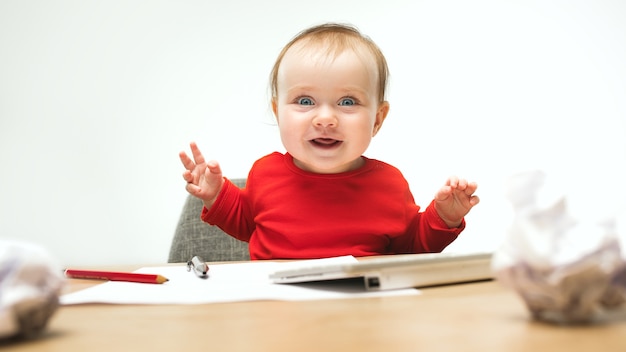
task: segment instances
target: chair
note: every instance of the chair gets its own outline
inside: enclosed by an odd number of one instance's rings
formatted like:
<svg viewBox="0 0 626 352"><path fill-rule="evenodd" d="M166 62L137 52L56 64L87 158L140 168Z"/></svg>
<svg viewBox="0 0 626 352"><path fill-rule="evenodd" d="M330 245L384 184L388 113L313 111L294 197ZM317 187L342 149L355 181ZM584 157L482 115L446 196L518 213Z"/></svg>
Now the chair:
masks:
<svg viewBox="0 0 626 352"><path fill-rule="evenodd" d="M239 240L225 233L219 228L203 222L200 218L201 211L203 206L202 201L195 197L188 195L179 219L171 245L168 260L169 263L176 263L187 262L196 254L206 261L243 261L250 260L248 248L248 243ZM239 187L245 187L246 178L242 179L231 179L232 182Z"/></svg>

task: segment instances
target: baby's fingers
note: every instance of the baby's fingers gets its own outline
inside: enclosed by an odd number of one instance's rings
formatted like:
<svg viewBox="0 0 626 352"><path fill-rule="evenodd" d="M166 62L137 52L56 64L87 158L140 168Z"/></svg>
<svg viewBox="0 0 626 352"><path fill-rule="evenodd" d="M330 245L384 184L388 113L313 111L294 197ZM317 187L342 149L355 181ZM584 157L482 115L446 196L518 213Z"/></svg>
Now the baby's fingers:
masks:
<svg viewBox="0 0 626 352"><path fill-rule="evenodd" d="M186 187L186 191L191 194L197 197L200 197L202 193L202 189L198 186L192 183L187 183Z"/></svg>
<svg viewBox="0 0 626 352"><path fill-rule="evenodd" d="M182 163L186 170L190 171L194 170L194 169L196 165L190 157L183 151L182 150L179 154L179 157Z"/></svg>
<svg viewBox="0 0 626 352"><path fill-rule="evenodd" d="M467 186L464 191L467 195L471 195L477 191L478 186L476 182L470 182L466 184L468 185Z"/></svg>
<svg viewBox="0 0 626 352"><path fill-rule="evenodd" d="M192 173L189 170L185 170L182 175L184 180L188 183L193 183L194 178Z"/></svg>
<svg viewBox="0 0 626 352"><path fill-rule="evenodd" d="M459 181L458 177L454 176L450 176L447 180L445 184L447 186L451 186L449 187L456 188L458 185Z"/></svg>
<svg viewBox="0 0 626 352"><path fill-rule="evenodd" d="M196 164L204 164L205 162L204 156L202 154L200 150L195 142L192 142L191 141L190 146L192 152L193 158Z"/></svg>

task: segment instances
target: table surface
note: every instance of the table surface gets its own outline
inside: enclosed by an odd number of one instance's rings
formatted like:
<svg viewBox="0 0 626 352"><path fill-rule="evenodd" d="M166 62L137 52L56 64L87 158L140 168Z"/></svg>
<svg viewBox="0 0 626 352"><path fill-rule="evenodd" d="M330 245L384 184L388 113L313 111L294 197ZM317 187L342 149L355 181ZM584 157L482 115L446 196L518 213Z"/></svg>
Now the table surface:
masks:
<svg viewBox="0 0 626 352"><path fill-rule="evenodd" d="M45 332L35 339L8 344L0 344L0 348L16 352L25 351L110 351L115 348L125 351L198 351L202 349L220 351L456 351L626 351L626 319L622 316L591 325L562 326L533 321L518 296L494 281L434 287L422 289L422 295L291 302L283 301L265 301L188 305L122 305L92 304L60 307L50 321ZM68 280L67 293L99 283L91 280Z"/></svg>

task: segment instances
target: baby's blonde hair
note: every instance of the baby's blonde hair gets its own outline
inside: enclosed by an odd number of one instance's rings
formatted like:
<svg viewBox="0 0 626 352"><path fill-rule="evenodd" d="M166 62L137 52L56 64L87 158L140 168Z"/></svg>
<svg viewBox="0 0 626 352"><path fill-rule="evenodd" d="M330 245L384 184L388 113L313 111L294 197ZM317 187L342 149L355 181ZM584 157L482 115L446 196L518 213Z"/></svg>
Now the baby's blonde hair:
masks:
<svg viewBox="0 0 626 352"><path fill-rule="evenodd" d="M378 75L378 97L379 103L384 102L386 97L386 90L389 73L386 60L379 47L368 37L364 35L356 28L350 25L331 23L327 23L306 29L298 34L288 43L287 43L278 56L270 75L270 81L271 97L273 101L277 101L278 81L278 72L282 61L287 51L296 44L303 41L321 46L326 46L327 50L326 54L330 56L337 56L349 48L358 54L364 50L371 53L376 63Z"/></svg>

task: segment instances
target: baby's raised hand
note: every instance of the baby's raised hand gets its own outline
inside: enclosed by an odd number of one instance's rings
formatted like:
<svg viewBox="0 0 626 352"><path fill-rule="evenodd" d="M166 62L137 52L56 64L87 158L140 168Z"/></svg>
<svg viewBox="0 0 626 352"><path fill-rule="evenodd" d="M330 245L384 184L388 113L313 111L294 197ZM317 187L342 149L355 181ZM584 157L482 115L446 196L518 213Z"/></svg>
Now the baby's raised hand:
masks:
<svg viewBox="0 0 626 352"><path fill-rule="evenodd" d="M205 161L204 157L195 142L190 143L193 160L182 150L179 155L181 161L186 170L183 173L183 179L187 182L186 189L190 194L202 200L206 207L210 207L217 197L222 187L224 182L221 169L219 165L216 161Z"/></svg>
<svg viewBox="0 0 626 352"><path fill-rule="evenodd" d="M458 178L454 176L448 179L445 185L435 194L435 209L443 221L451 228L460 226L464 217L470 211L472 207L479 203L479 197L474 194L478 185L474 182L469 183L467 180Z"/></svg>

